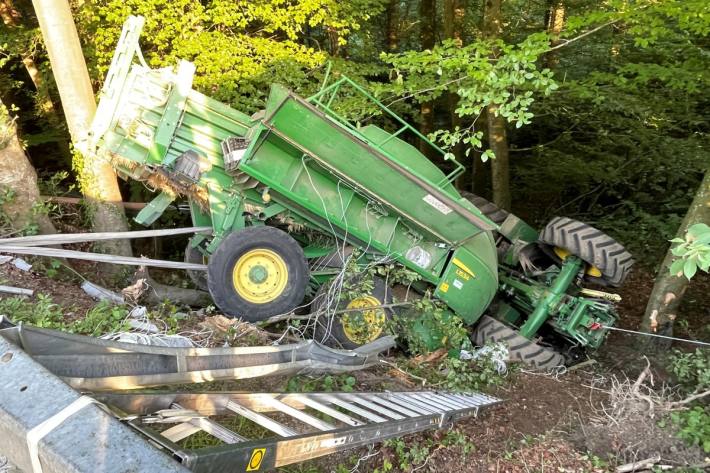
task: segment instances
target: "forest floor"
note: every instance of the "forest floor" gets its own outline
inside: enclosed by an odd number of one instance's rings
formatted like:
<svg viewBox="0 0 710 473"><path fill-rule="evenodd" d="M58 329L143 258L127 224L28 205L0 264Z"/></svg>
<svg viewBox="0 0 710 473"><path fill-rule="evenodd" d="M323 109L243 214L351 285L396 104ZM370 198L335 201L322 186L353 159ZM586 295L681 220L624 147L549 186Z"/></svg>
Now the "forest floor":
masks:
<svg viewBox="0 0 710 473"><path fill-rule="evenodd" d="M655 413L646 406L625 405L639 400L629 395L632 384L650 361L651 371L657 387L674 381L664 367L663 356L645 357L637 348L637 337L614 331L593 360L565 372L541 373L515 367L498 383L480 389L502 399L502 403L485 411L477 418L463 419L449 430L419 434L289 467L282 471L303 473L360 471L481 472L595 472L612 471L619 465L661 455L661 464L684 467L677 471L702 471L687 466L707 464L708 460L699 447L691 447L679 439L671 423L663 423L663 413ZM57 276L49 277L45 268L39 260L31 272L22 271L7 263L0 265L0 283L32 289L38 294L47 295L60 311L67 322L82 318L97 304L81 290L78 283ZM683 319L675 335L685 338L699 338L707 326L706 318L710 300L710 278L703 275L695 280L684 300ZM638 328L653 282L650 271L636 269L621 291L620 328ZM355 390L405 390L431 388L387 365L353 373ZM282 389L320 390L327 384L324 379L276 377L244 382L219 383L215 389L272 391ZM211 345L224 344L223 319L206 311L199 311L180 321L177 330L210 328L216 332ZM258 330L253 330L252 335L231 340L243 344L266 344L270 340ZM387 360L405 367L407 362L401 354L391 353ZM337 390L340 380L331 381L326 387ZM0 297L0 316L3 305Z"/></svg>

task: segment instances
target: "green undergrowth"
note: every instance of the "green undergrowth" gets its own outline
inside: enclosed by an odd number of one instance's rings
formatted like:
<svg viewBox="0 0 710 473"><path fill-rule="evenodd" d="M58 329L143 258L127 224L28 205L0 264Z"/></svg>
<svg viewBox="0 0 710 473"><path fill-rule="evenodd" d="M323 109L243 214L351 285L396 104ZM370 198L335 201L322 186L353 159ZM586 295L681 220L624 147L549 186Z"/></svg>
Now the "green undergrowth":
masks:
<svg viewBox="0 0 710 473"><path fill-rule="evenodd" d="M73 313L71 309L54 303L51 297L40 293L32 300L21 297L4 298L0 300L0 315L5 315L15 323L23 323L37 327L64 331L84 335L97 336L107 333L125 331L129 329L127 317L131 309L128 305L118 305L105 301L99 302L83 314ZM169 334L174 334L180 331L183 317L176 306L166 302L155 307L147 314L149 320L155 323L162 332Z"/></svg>
<svg viewBox="0 0 710 473"><path fill-rule="evenodd" d="M125 319L129 311L128 307L121 305L113 305L107 302L101 302L87 311L83 317L72 320L65 316L65 308L53 302L49 296L42 294L38 294L36 300L32 301L18 297L8 298L0 300L0 314L6 315L15 323L24 323L38 327L59 330L86 335L93 335L124 330L127 328Z"/></svg>
<svg viewBox="0 0 710 473"><path fill-rule="evenodd" d="M299 393L310 392L352 392L356 390L357 381L354 376L345 374L341 375L327 375L315 378L307 376L295 376L289 379L286 387L286 391Z"/></svg>
<svg viewBox="0 0 710 473"><path fill-rule="evenodd" d="M684 352L676 350L670 358L669 368L680 384L681 393L689 398L693 396L699 397L695 401L689 404L687 409L669 413L670 421L677 430L677 436L689 444L703 449L706 454L710 452L710 406L699 395L710 389L710 350L698 348L693 352ZM665 419L660 422L662 426L667 423Z"/></svg>
<svg viewBox="0 0 710 473"><path fill-rule="evenodd" d="M444 448L458 448L464 459L470 453L474 450L474 445L463 432L455 430L450 430L440 437L436 435L417 438L396 438L385 441L383 447L383 459L381 465L373 470L374 473L385 473L397 470L404 471L412 471L417 468L423 467L437 450Z"/></svg>
<svg viewBox="0 0 710 473"><path fill-rule="evenodd" d="M515 365L508 365L506 373L499 373L492 360L489 356L483 356L476 360L463 360L451 357L444 357L439 360L422 363L420 358L409 358L403 357L397 360L397 367L423 384L424 389L443 389L457 392L486 391L510 381L515 375Z"/></svg>

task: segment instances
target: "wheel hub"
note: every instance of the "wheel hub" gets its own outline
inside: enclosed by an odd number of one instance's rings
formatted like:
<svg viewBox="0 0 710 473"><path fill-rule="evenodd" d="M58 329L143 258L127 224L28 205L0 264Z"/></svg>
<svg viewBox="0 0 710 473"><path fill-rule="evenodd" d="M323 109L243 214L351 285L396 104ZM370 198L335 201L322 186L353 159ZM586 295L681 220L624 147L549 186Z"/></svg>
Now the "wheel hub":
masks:
<svg viewBox="0 0 710 473"><path fill-rule="evenodd" d="M365 309L361 311L346 312L342 315L341 322L345 335L354 342L360 344L368 343L378 338L382 333L385 327L386 315L383 309L379 307L381 304L377 298L371 295L365 295L354 299L347 305L346 309Z"/></svg>
<svg viewBox="0 0 710 473"><path fill-rule="evenodd" d="M285 262L282 257L272 250L261 248L248 251L235 261L232 275L234 288L239 296L251 303L262 304L270 302L279 297L284 291L288 281L288 270Z"/></svg>

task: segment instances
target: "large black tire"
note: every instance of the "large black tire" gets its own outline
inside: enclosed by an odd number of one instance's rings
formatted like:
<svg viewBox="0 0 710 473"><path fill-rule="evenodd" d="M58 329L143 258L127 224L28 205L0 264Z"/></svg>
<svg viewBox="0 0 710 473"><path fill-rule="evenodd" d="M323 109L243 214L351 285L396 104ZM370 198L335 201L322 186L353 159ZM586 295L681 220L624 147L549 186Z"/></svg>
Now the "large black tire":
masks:
<svg viewBox="0 0 710 473"><path fill-rule="evenodd" d="M542 346L524 337L507 325L489 316L484 315L477 324L471 336L473 343L477 346L484 346L487 341L500 342L508 345L509 361L514 362L522 362L536 369L547 370L564 365L565 361L563 356L550 348Z"/></svg>
<svg viewBox="0 0 710 473"><path fill-rule="evenodd" d="M586 278L592 281L615 287L620 286L628 274L634 262L631 254L618 242L598 229L584 223L565 217L554 217L542 231L539 240L543 243L555 247L562 248L599 269L601 276L597 277L587 275Z"/></svg>
<svg viewBox="0 0 710 473"><path fill-rule="evenodd" d="M276 315L288 313L297 307L303 300L309 279L309 270L302 248L290 235L276 228L268 226L250 227L228 235L210 257L208 267L208 289L216 305L228 316L239 317L252 322L260 321ZM260 272L260 281L251 280L251 271L255 266ZM242 285L251 284L248 290L238 288L234 273L237 268L242 270L237 272L236 278ZM277 261L269 270L264 270L263 261ZM249 272L248 278L240 277ZM279 270L281 266L287 271ZM255 262L249 267L251 261Z"/></svg>
<svg viewBox="0 0 710 473"><path fill-rule="evenodd" d="M501 225L509 215L510 213L484 198L472 193L465 191L461 191L460 194L479 209L486 217L498 225Z"/></svg>
<svg viewBox="0 0 710 473"><path fill-rule="evenodd" d="M387 335L387 328L392 317L393 310L389 308L372 309L383 320L375 326L364 326L357 330L345 330L350 317L352 321L350 325L362 320L361 312L350 312L334 314L331 322L330 317L324 317L324 307L330 284L326 283L321 286L314 297L313 312L320 314L315 331L315 340L337 348L354 349ZM368 294L364 294L356 299L371 297L372 303L379 306L392 303L392 293L382 278L375 277L373 281L373 288ZM337 304L337 310L345 310L353 301L342 295Z"/></svg>
<svg viewBox="0 0 710 473"><path fill-rule="evenodd" d="M184 260L186 263L201 264L206 264L206 258L199 250L191 245L191 241L189 241L186 247ZM201 290L208 291L207 271L191 270L186 270L190 279L197 288Z"/></svg>

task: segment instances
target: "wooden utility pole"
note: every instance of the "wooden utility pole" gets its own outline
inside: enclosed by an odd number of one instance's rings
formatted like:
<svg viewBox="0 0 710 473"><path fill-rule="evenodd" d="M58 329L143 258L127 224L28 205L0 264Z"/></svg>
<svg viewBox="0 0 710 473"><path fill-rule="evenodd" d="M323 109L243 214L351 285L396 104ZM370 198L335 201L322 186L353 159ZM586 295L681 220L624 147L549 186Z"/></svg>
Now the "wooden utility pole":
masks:
<svg viewBox="0 0 710 473"><path fill-rule="evenodd" d="M491 162L492 181L491 179L493 203L504 209L510 210L512 198L510 188L509 151L505 118L498 115L498 104L489 104L487 108L488 137L489 147L495 154L495 158ZM484 0L484 6L483 23L482 28L484 36L489 39L497 39L502 33L503 29L502 6L503 0Z"/></svg>
<svg viewBox="0 0 710 473"><path fill-rule="evenodd" d="M61 100L69 131L74 143L82 141L90 127L96 108L94 95L70 6L67 0L32 0ZM79 167L79 177L81 189L91 208L91 220L95 231L127 231L128 227L123 208L119 205L122 200L115 172L109 163L91 156L84 156L83 161ZM105 251L121 255L131 255L130 242L123 240L118 240L102 245Z"/></svg>

